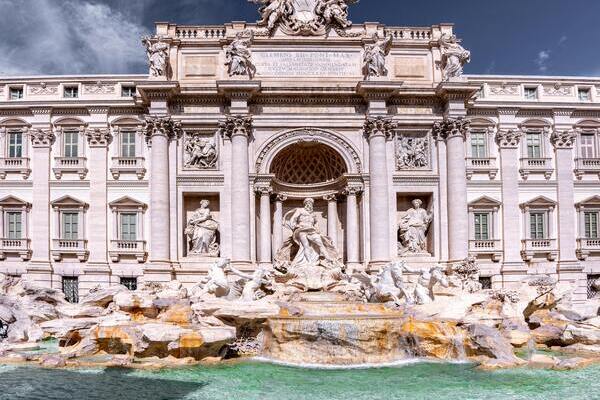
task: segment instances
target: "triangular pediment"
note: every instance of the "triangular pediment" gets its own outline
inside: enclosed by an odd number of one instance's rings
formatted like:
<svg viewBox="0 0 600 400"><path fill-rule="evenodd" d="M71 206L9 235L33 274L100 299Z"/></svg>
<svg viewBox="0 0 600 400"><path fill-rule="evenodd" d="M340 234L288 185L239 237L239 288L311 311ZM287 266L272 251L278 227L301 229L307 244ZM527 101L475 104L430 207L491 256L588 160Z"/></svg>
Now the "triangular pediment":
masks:
<svg viewBox="0 0 600 400"><path fill-rule="evenodd" d="M585 207L589 207L593 206L596 207L600 207L600 196L596 195L593 196L588 198L576 204L576 206L580 207L584 206Z"/></svg>
<svg viewBox="0 0 600 400"><path fill-rule="evenodd" d="M502 205L503 204L499 201L490 197L486 196L482 196L470 202L468 205L472 207L498 207Z"/></svg>
<svg viewBox="0 0 600 400"><path fill-rule="evenodd" d="M82 201L68 195L61 197L51 202L51 205L55 208L67 208L71 207L76 208L87 208L88 204Z"/></svg>
<svg viewBox="0 0 600 400"><path fill-rule="evenodd" d="M5 207L29 207L32 205L31 204L17 197L10 195L0 199L0 206Z"/></svg>
<svg viewBox="0 0 600 400"><path fill-rule="evenodd" d="M132 198L128 196L125 196L120 198L109 203L110 208L139 208L146 209L147 205L144 203Z"/></svg>
<svg viewBox="0 0 600 400"><path fill-rule="evenodd" d="M521 204L521 208L526 208L526 207L530 208L535 207L546 208L555 207L557 204L557 202L547 197L542 195L542 196L535 197L535 198L526 202Z"/></svg>

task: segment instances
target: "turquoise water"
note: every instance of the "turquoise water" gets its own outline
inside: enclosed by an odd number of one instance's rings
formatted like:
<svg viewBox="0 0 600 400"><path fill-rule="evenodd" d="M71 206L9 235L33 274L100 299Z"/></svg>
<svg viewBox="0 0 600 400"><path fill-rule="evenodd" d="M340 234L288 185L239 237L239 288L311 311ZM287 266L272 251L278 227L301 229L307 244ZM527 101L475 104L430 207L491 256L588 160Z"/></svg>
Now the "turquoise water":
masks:
<svg viewBox="0 0 600 400"><path fill-rule="evenodd" d="M387 368L344 370L310 370L254 362L165 370L157 372L113 369L51 370L0 365L0 400L63 400L67 399L98 400L169 400L173 399L252 400L358 400L483 399L503 400L508 399L538 399L543 400L600 399L600 365L581 370L564 372L524 369L516 369L490 372L478 371L470 364L432 364L426 363Z"/></svg>

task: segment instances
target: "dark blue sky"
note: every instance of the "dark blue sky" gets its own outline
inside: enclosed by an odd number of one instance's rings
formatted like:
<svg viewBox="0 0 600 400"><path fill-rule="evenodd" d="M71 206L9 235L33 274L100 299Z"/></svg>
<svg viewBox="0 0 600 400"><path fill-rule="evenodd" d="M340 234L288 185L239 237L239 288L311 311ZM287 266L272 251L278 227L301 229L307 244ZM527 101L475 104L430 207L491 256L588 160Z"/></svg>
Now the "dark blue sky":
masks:
<svg viewBox="0 0 600 400"><path fill-rule="evenodd" d="M154 21L165 21L183 24L219 24L234 20L256 21L257 6L242 0L0 0L0 51L11 56L10 61L0 61L0 73L9 74L23 73L44 74L145 72L144 59L137 39L139 35L152 30ZM454 23L456 32L473 55L473 62L465 69L468 74L516 74L600 76L600 0L420 0L361 0L359 4L352 6L350 16L353 22L374 21L397 26L424 26L445 22ZM65 17L76 20L73 26L65 25Z"/></svg>

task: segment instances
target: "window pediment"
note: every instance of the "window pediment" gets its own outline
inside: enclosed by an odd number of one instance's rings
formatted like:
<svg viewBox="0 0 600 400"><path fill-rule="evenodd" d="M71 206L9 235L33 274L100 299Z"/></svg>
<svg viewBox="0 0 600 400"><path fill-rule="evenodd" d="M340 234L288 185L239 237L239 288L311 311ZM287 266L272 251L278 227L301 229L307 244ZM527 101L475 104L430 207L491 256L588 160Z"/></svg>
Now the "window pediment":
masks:
<svg viewBox="0 0 600 400"><path fill-rule="evenodd" d="M10 195L0 199L0 207L23 207L30 208L31 204L23 200L11 195Z"/></svg>
<svg viewBox="0 0 600 400"><path fill-rule="evenodd" d="M557 202L547 197L543 196L538 196L533 199L521 204L520 206L522 209L531 208L554 209L558 203Z"/></svg>
<svg viewBox="0 0 600 400"><path fill-rule="evenodd" d="M577 208L581 208L583 207L588 208L592 207L596 208L600 208L600 196L596 195L591 197L590 197L576 204Z"/></svg>
<svg viewBox="0 0 600 400"><path fill-rule="evenodd" d="M81 208L86 209L88 206L88 204L82 201L67 195L55 200L50 203L53 208Z"/></svg>
<svg viewBox="0 0 600 400"><path fill-rule="evenodd" d="M487 196L482 196L470 202L468 205L471 208L499 208L502 204L501 202L497 200Z"/></svg>
<svg viewBox="0 0 600 400"><path fill-rule="evenodd" d="M84 127L88 125L87 123L79 119L66 117L58 120L54 122L54 126L59 127Z"/></svg>
<svg viewBox="0 0 600 400"><path fill-rule="evenodd" d="M146 210L147 206L145 203L139 201L132 198L128 196L125 196L120 198L109 203L109 207L112 209L137 209Z"/></svg>

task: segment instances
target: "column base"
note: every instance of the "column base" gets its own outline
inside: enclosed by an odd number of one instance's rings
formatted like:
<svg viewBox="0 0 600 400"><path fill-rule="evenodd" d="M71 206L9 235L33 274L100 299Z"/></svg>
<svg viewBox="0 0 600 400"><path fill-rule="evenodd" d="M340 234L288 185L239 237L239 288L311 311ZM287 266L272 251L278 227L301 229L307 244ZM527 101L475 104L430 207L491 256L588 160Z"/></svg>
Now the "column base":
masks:
<svg viewBox="0 0 600 400"><path fill-rule="evenodd" d="M502 263L501 272L504 275L518 275L527 274L528 270L527 266L524 262L520 261L515 261L513 262L506 262Z"/></svg>
<svg viewBox="0 0 600 400"><path fill-rule="evenodd" d="M583 271L583 267L579 261L575 260L562 260L558 262L557 267L557 271L560 275L561 272L579 272Z"/></svg>

